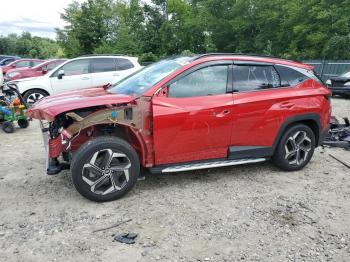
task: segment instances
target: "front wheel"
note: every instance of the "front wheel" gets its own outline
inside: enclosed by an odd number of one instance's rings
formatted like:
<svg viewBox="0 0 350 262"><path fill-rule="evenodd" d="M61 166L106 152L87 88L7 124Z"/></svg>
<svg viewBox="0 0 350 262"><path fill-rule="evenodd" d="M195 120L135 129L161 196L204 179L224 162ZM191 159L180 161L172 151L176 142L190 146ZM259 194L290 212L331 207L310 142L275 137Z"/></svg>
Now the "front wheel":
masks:
<svg viewBox="0 0 350 262"><path fill-rule="evenodd" d="M6 121L2 124L2 128L5 133L13 133L15 130L14 124L10 121Z"/></svg>
<svg viewBox="0 0 350 262"><path fill-rule="evenodd" d="M90 200L98 202L112 201L120 198L130 191L137 181L140 170L140 164L138 155L132 146L122 139L115 137L99 137L95 139L87 142L74 154L71 166L72 180L75 187L80 194Z"/></svg>
<svg viewBox="0 0 350 262"><path fill-rule="evenodd" d="M26 104L31 105L35 103L48 95L45 91L38 89L34 89L27 91L23 96L23 98Z"/></svg>
<svg viewBox="0 0 350 262"><path fill-rule="evenodd" d="M306 166L311 159L313 155L315 147L315 137L314 133L311 128L303 124L299 124L289 127L282 137L280 141L272 158L272 162L278 167L284 170L289 171L296 171L301 169Z"/></svg>

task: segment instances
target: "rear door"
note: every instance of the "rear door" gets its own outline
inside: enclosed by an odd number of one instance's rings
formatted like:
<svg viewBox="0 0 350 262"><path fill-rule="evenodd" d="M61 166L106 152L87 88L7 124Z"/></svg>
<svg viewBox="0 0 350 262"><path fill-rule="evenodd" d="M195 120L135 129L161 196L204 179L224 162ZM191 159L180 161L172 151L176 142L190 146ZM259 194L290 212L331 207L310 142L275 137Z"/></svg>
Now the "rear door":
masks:
<svg viewBox="0 0 350 262"><path fill-rule="evenodd" d="M231 136L232 122L232 110L233 104L232 93L228 93L228 86L232 83L230 79L232 77L231 70L232 67L229 61L202 64L186 71L171 81L156 95L152 98L155 160L157 165L208 159L222 158L226 158Z"/></svg>
<svg viewBox="0 0 350 262"><path fill-rule="evenodd" d="M135 72L135 71L139 69L134 67L136 66L128 59L126 58L118 58L116 59L117 63L117 72L113 75L115 76L115 80L118 81L127 76Z"/></svg>
<svg viewBox="0 0 350 262"><path fill-rule="evenodd" d="M294 88L300 81L290 83L280 76L281 72L274 65L245 62L241 63L235 62L233 69L233 85L234 115L231 139L230 158L239 158L243 156L241 150L246 151L248 155L251 155L250 149L256 152L269 154L281 123L287 114L286 111L290 110L294 107L293 99L298 91ZM299 80L301 81L306 80L305 76Z"/></svg>
<svg viewBox="0 0 350 262"><path fill-rule="evenodd" d="M92 58L91 61L91 71L92 85L95 86L100 86L105 85L109 83L111 84L115 83L117 78L116 76L117 72L116 73L117 68L116 59L114 58Z"/></svg>
<svg viewBox="0 0 350 262"><path fill-rule="evenodd" d="M91 75L89 72L90 63L89 65L89 59L80 59L78 60L74 60L67 63L57 69L50 77L50 81L53 93L54 94L88 88L92 87ZM65 73L61 79L58 77L61 70Z"/></svg>

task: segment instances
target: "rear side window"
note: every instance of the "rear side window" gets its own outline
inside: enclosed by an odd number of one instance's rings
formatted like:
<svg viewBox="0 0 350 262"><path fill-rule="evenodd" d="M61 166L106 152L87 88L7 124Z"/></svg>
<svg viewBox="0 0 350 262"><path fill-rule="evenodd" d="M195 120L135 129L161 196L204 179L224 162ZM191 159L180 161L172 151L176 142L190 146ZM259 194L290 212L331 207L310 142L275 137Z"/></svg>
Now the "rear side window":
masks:
<svg viewBox="0 0 350 262"><path fill-rule="evenodd" d="M273 88L281 87L281 83L279 75L273 66L266 66L244 65L240 65L233 68L234 87L234 91L249 91L266 89Z"/></svg>
<svg viewBox="0 0 350 262"><path fill-rule="evenodd" d="M119 58L115 59L117 60L117 71L127 70L132 68L135 66L127 59Z"/></svg>
<svg viewBox="0 0 350 262"><path fill-rule="evenodd" d="M44 62L42 61L31 61L30 64L31 67L38 65Z"/></svg>
<svg viewBox="0 0 350 262"><path fill-rule="evenodd" d="M96 73L107 72L116 71L116 62L114 58L95 58L91 60L91 71L92 73Z"/></svg>
<svg viewBox="0 0 350 262"><path fill-rule="evenodd" d="M308 79L308 77L302 73L294 69L288 67L277 65L276 64L276 68L281 77L283 86L294 86L299 84L304 81Z"/></svg>

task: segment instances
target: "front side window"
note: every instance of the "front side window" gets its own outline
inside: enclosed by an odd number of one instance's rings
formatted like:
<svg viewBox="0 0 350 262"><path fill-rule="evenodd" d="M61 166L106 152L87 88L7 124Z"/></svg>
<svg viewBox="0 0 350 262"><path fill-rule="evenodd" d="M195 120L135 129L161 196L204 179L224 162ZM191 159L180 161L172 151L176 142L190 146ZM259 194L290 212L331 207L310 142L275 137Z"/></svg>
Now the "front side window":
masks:
<svg viewBox="0 0 350 262"><path fill-rule="evenodd" d="M128 59L120 58L115 59L117 60L117 69L118 71L127 70L133 68L134 66Z"/></svg>
<svg viewBox="0 0 350 262"><path fill-rule="evenodd" d="M218 65L216 66L211 66L200 69L180 79L174 83L169 86L169 97L181 98L205 96L222 94L226 93L228 73L228 65Z"/></svg>
<svg viewBox="0 0 350 262"><path fill-rule="evenodd" d="M94 73L107 72L116 71L116 63L115 59L111 58L93 58L91 62L91 72Z"/></svg>
<svg viewBox="0 0 350 262"><path fill-rule="evenodd" d="M281 83L279 75L273 66L265 66L243 65L244 66L239 65L234 67L233 71L234 85L234 91L247 91L260 90L279 87L281 86Z"/></svg>
<svg viewBox="0 0 350 262"><path fill-rule="evenodd" d="M16 64L17 69L18 68L28 67L32 66L30 65L30 61L21 61L17 63Z"/></svg>
<svg viewBox="0 0 350 262"><path fill-rule="evenodd" d="M64 74L65 76L69 76L80 75L89 73L89 60L87 59L83 59L81 60L77 60L69 62L64 65L58 69L56 71L52 76L56 78L59 72L59 71L64 70Z"/></svg>

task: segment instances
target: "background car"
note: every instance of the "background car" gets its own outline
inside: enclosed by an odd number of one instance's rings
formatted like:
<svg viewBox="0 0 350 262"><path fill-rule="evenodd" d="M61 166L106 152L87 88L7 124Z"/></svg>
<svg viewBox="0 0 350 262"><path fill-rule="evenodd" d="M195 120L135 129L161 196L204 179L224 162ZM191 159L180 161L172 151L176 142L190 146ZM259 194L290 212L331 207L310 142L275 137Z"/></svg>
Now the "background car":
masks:
<svg viewBox="0 0 350 262"><path fill-rule="evenodd" d="M350 71L348 72L346 72L341 75L337 77L334 77L330 79L326 82L329 87L332 91L332 94L335 95L339 95L345 97L350 98Z"/></svg>
<svg viewBox="0 0 350 262"><path fill-rule="evenodd" d="M3 80L4 82L2 70L0 66L0 87L4 86L3 85Z"/></svg>
<svg viewBox="0 0 350 262"><path fill-rule="evenodd" d="M19 59L12 62L5 66L2 66L2 70L4 75L6 75L7 71L11 70L12 69L18 68L31 67L35 66L44 62L46 60L34 59Z"/></svg>
<svg viewBox="0 0 350 262"><path fill-rule="evenodd" d="M20 57L14 56L0 55L0 66L4 66L16 60L20 59Z"/></svg>
<svg viewBox="0 0 350 262"><path fill-rule="evenodd" d="M56 59L52 60L49 60L42 63L33 67L12 69L8 71L5 77L5 81L9 81L26 78L40 76L44 75L59 65L66 61L67 60L61 59Z"/></svg>
<svg viewBox="0 0 350 262"><path fill-rule="evenodd" d="M93 55L80 57L67 61L55 68L49 73L43 76L34 78L29 78L13 81L17 84L19 91L23 96L25 101L30 104L34 103L38 100L46 96L58 93L106 85L110 83L112 84L133 73L142 68L138 62L138 58L134 57L115 55Z"/></svg>

